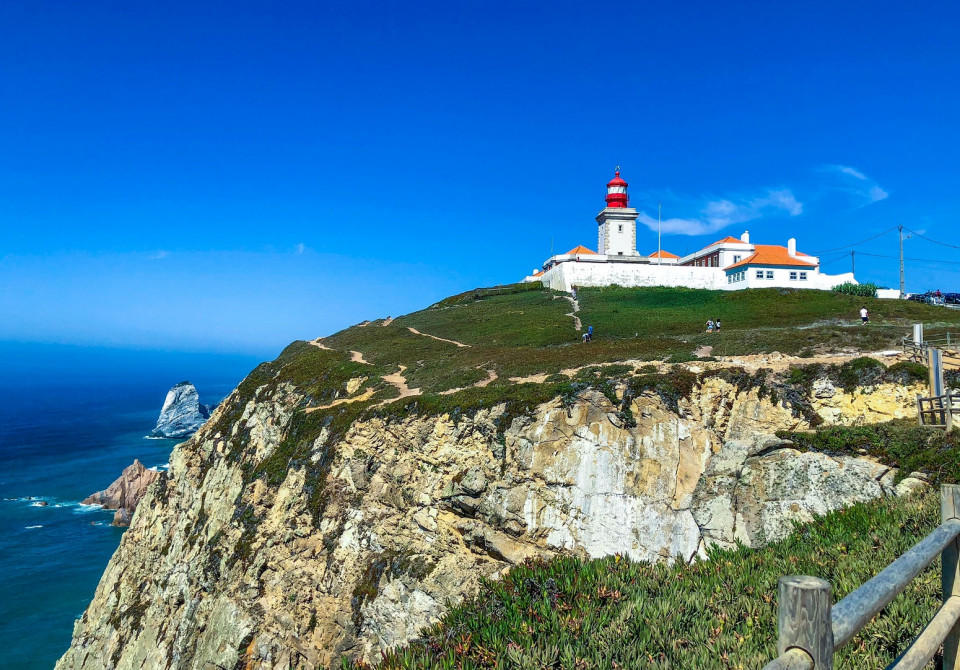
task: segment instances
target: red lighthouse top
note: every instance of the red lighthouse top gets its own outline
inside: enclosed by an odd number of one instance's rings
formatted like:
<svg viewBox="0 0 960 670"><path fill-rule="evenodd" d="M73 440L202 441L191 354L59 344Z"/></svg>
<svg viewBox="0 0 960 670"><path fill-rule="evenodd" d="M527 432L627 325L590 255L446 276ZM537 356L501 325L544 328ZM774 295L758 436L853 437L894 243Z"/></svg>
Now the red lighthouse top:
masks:
<svg viewBox="0 0 960 670"><path fill-rule="evenodd" d="M608 208L624 208L628 206L627 182L620 178L620 170L618 166L615 172L615 177L607 185L607 194L605 199Z"/></svg>

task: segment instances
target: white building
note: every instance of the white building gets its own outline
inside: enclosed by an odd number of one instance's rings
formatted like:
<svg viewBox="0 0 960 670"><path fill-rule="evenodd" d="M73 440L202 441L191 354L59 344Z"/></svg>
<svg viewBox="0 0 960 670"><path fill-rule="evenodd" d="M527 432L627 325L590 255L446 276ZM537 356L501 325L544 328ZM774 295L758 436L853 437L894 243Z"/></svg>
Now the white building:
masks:
<svg viewBox="0 0 960 670"><path fill-rule="evenodd" d="M523 281L541 281L546 287L569 292L574 286L605 286L615 284L626 287L663 286L732 290L767 287L786 287L828 290L839 284L855 281L853 273L834 275L821 274L819 258L797 251L795 238L790 238L785 246L751 243L747 231L739 238L727 237L684 257L679 257L663 250L644 256L637 251L636 238L637 209L628 207L627 183L619 177L619 168L607 187L606 206L596 218L598 225L598 253L581 245L564 254L554 255Z"/></svg>

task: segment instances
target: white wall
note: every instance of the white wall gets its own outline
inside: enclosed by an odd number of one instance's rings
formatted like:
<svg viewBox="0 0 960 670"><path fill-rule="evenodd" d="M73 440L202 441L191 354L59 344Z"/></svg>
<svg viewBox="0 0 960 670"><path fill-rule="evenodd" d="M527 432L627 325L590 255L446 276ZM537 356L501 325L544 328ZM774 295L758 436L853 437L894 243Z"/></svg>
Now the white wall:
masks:
<svg viewBox="0 0 960 670"><path fill-rule="evenodd" d="M557 264L538 278L548 288L569 292L572 286L608 286L614 284L626 287L661 286L669 286L712 289L720 288L721 281L725 285L723 270L719 268L684 267L663 265L659 266L639 263L593 262L566 262Z"/></svg>
<svg viewBox="0 0 960 670"><path fill-rule="evenodd" d="M877 298L882 299L900 299L901 295L899 289L877 289Z"/></svg>
<svg viewBox="0 0 960 670"><path fill-rule="evenodd" d="M827 275L807 269L807 281L799 280L799 270L791 270L784 268L773 268L774 280L756 279L756 268L746 269L747 275L743 281L728 283L725 271L721 268L712 268L631 263L606 262L596 257L589 257L590 261L573 261L559 262L539 277L528 276L524 281L542 281L544 285L552 289L569 292L572 286L608 286L614 284L627 287L663 286L709 289L738 290L749 288L767 288L774 287L828 290L837 285L849 281L854 281L853 274ZM790 280L788 274L793 271L798 272L797 280Z"/></svg>
<svg viewBox="0 0 960 670"><path fill-rule="evenodd" d="M738 290L746 288L802 288L824 290L828 290L839 284L855 281L852 272L839 275L828 275L819 273L816 269L805 269L797 267L773 268L761 268L750 267L742 270L745 274L744 280L729 282L724 278L725 288L729 290ZM757 272L763 272L763 279L757 277ZM773 279L767 278L769 272L773 272ZM790 279L791 273L796 273L796 279ZM806 275L806 280L800 278L805 271Z"/></svg>

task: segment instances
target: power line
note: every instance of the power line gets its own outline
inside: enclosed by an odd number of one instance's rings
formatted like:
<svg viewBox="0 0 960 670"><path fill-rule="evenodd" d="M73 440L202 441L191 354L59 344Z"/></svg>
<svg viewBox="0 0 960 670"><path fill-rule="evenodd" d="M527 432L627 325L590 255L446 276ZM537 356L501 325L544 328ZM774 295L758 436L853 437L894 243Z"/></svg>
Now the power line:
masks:
<svg viewBox="0 0 960 670"><path fill-rule="evenodd" d="M859 242L831 249L811 252L811 255L817 255L830 252L847 249L860 245L873 240L897 229L897 225L890 228L878 234Z"/></svg>
<svg viewBox="0 0 960 670"><path fill-rule="evenodd" d="M943 264L960 265L960 261L950 261L934 259L927 259L904 257L904 260L907 260L919 262L925 262ZM860 252L861 255L882 258L894 259L898 258L898 256L874 254L864 252Z"/></svg>
<svg viewBox="0 0 960 670"><path fill-rule="evenodd" d="M950 244L934 240L921 234L906 228L904 229L916 236L936 244L955 249L960 249L960 246Z"/></svg>

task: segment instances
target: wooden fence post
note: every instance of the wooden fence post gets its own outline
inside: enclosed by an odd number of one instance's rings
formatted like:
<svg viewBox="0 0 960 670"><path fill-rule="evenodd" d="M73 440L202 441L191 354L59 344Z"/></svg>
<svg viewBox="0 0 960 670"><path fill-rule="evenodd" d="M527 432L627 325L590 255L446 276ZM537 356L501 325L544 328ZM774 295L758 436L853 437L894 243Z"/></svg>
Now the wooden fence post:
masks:
<svg viewBox="0 0 960 670"><path fill-rule="evenodd" d="M960 538L956 538L944 549L941 556L942 566L942 582L943 602L954 596L960 596L960 581L958 571L960 567ZM941 507L942 523L952 519L960 518L960 485L949 484L941 486ZM943 670L957 670L958 651L960 651L960 622L953 627L944 642Z"/></svg>
<svg viewBox="0 0 960 670"><path fill-rule="evenodd" d="M832 602L831 585L825 580L815 577L794 575L779 578L778 620L778 654L782 655L792 648L800 648L808 654L813 661L814 670L833 670L834 642L831 615Z"/></svg>

